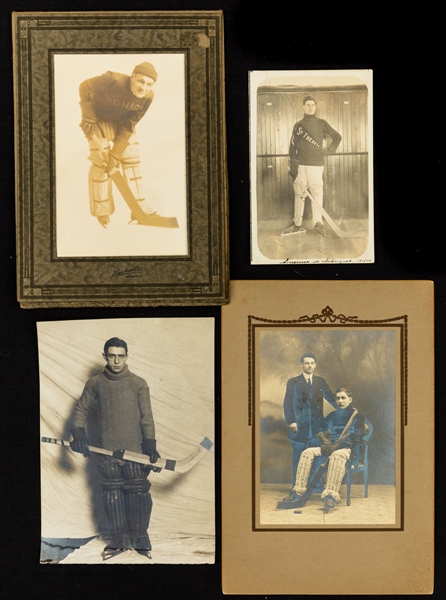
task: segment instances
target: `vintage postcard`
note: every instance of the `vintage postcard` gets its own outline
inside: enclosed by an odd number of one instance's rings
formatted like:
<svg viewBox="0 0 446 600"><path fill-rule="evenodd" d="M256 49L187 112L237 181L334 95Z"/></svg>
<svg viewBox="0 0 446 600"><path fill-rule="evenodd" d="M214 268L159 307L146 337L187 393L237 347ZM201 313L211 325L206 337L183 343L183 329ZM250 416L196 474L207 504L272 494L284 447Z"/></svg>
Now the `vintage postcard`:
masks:
<svg viewBox="0 0 446 600"><path fill-rule="evenodd" d="M348 282L234 281L230 305L224 308L222 329L223 433L222 471L223 487L223 590L229 594L403 594L431 592L433 583L434 410L433 283L426 281L356 281ZM347 569L349 577L338 577L341 569ZM423 378L419 377L420 364L424 361Z"/></svg>
<svg viewBox="0 0 446 600"><path fill-rule="evenodd" d="M372 70L346 70L338 71L322 70L318 71L254 71L250 73L250 168L251 190L251 264L289 264L374 263L373 190L373 149Z"/></svg>
<svg viewBox="0 0 446 600"><path fill-rule="evenodd" d="M48 322L38 322L41 435L41 564L100 564L127 563L150 564L213 564L215 560L214 417L214 318L138 318Z"/></svg>
<svg viewBox="0 0 446 600"><path fill-rule="evenodd" d="M228 301L227 202L224 105L223 20L221 11L199 12L99 12L13 13L14 38L17 211L18 300L23 307L92 306L218 305Z"/></svg>

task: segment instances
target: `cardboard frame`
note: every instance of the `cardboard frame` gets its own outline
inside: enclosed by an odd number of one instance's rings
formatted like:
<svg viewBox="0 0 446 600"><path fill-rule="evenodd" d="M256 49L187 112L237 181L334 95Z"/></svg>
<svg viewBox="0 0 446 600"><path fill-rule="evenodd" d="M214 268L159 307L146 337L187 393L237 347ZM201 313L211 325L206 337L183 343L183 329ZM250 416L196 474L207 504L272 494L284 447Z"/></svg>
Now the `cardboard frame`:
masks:
<svg viewBox="0 0 446 600"><path fill-rule="evenodd" d="M221 11L186 11L174 12L155 11L151 12L91 12L13 13L16 165L17 262L17 296L22 308L45 307L197 305L218 305L228 302L227 197L224 98L223 17ZM96 59L102 55L109 59L141 56L141 62L156 55L166 58L179 56L184 58L184 166L166 162L164 166L171 180L177 176L185 191L185 201L180 208L184 217L178 219L184 240L184 249L179 253L167 238L161 250L134 251L115 256L105 249L100 256L87 251L82 256L58 252L59 215L58 204L58 180L62 175L57 161L56 126L57 91L54 74L55 57ZM88 210L88 196L85 192L88 166L88 146L84 152L85 178L75 184L80 210ZM148 241L172 234L173 230L137 225L129 236L147 235ZM116 203L124 206L123 229L130 212L115 191ZM90 222L96 226L93 236L104 234L95 218L89 215ZM170 216L169 198L157 213ZM89 238L88 230L80 228L72 234ZM113 234L119 244L123 228ZM161 153L154 140L153 154ZM148 179L158 177L155 167ZM112 63L102 71L115 70ZM169 75L168 68L163 75L165 81ZM75 135L83 136L80 128Z"/></svg>
<svg viewBox="0 0 446 600"><path fill-rule="evenodd" d="M253 531L316 530L404 530L404 476L402 469L404 454L404 428L408 421L407 398L407 354L408 350L407 315L364 321L357 316L336 315L330 306L326 306L320 312L285 321L261 318L250 315L248 319L249 387L248 423L252 426L253 480ZM379 482L380 471L384 471L386 483L391 483L392 501L386 502L386 511L377 514L341 515L343 519L329 518L315 523L314 515L290 518L291 512L282 512L283 521L278 515L262 510L262 482L272 478L266 473L271 470L270 461L279 462L281 467L290 462L289 443L283 439L283 455L278 456L278 436L265 434L267 424L276 412L268 407L272 384L264 372L271 373L277 362L271 358L271 347L276 344L280 352L285 354L287 345L294 349L287 353L287 367L293 366L289 377L301 374L296 353L304 352L318 343L318 337L321 344L316 352L319 357L324 344L331 345L341 353L357 354L356 361L351 355L341 381L336 378L343 370L327 363L327 357L320 362L321 367L316 368L315 376L331 372L332 392L344 385L353 392L353 406L372 423L374 437L369 446L369 469ZM278 380L274 379L277 393L276 401L283 406L284 385L277 386ZM377 368L373 365L373 358L380 360L383 355L394 359ZM324 399L324 417L333 411L332 407ZM343 487L339 513L345 504L345 491ZM361 483L360 476L353 478L354 483ZM364 361L361 369L357 369L360 358ZM386 385L377 376L382 375Z"/></svg>
<svg viewBox="0 0 446 600"><path fill-rule="evenodd" d="M224 594L311 594L340 595L433 593L434 494L434 368L433 285L430 281L266 281L233 281L231 287L231 302L222 309L222 578ZM302 508L302 514L292 514L293 524L259 528L255 520L256 490L253 479L258 458L254 427L251 423L253 398L251 357L256 362L251 329L254 324L262 328L274 328L279 322L282 327L301 325L321 330L323 325L335 324L342 329L371 326L375 329L391 327L399 331L400 357L397 363L401 385L395 387L399 419L394 435L401 433L395 444L401 471L401 519L392 527L350 527L306 529L295 525L309 506ZM348 507L343 492L337 513L357 510L362 502L380 498L378 492L366 499L356 495ZM270 356L277 356L276 367L284 357L267 339ZM344 383L329 380L322 362L317 366L330 385L343 387ZM282 405L277 403L276 421L284 420ZM299 369L300 348L296 348L296 374ZM359 378L358 371L350 374L353 382ZM283 444L287 445L287 433L283 431ZM277 451L276 458L279 462L284 455ZM271 431L275 423L266 423ZM291 484L286 480L287 492ZM284 394L284 383L279 391Z"/></svg>

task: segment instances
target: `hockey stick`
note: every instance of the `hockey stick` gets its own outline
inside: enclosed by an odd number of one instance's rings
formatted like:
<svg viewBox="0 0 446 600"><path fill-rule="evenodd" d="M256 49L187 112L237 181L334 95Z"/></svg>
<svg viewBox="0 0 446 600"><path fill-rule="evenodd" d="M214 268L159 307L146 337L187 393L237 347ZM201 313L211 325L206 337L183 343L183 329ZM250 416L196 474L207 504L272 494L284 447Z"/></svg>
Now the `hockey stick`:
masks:
<svg viewBox="0 0 446 600"><path fill-rule="evenodd" d="M153 467L181 473L185 473L195 466L212 447L213 443L209 438L205 437L197 448L195 448L191 454L183 459L177 460L158 458L157 463L152 463L148 456L134 452L125 450L120 450L114 451L92 446L87 447L92 452L116 458L153 466ZM66 440L58 439L54 438L42 437L40 441L67 447L71 447L70 442Z"/></svg>
<svg viewBox="0 0 446 600"><path fill-rule="evenodd" d="M337 236L343 238L356 238L364 236L365 230L361 228L351 231L346 231L339 228L334 221L328 214L321 204L317 201L307 189L306 194L310 199L321 211L324 217Z"/></svg>
<svg viewBox="0 0 446 600"><path fill-rule="evenodd" d="M308 485L306 490L302 496L298 500L292 501L282 501L278 502L276 508L280 510L286 509L299 508L303 507L310 498L312 493L323 474L327 470L328 466L328 458L324 463L320 465L318 469Z"/></svg>
<svg viewBox="0 0 446 600"><path fill-rule="evenodd" d="M133 215L138 222L144 225L171 228L179 228L176 217L165 217L155 214L148 214L143 211L128 184L119 170L120 169L114 169L108 174L114 182L130 209ZM108 157L98 137L94 134L90 137L97 147L102 156L104 161L108 163Z"/></svg>

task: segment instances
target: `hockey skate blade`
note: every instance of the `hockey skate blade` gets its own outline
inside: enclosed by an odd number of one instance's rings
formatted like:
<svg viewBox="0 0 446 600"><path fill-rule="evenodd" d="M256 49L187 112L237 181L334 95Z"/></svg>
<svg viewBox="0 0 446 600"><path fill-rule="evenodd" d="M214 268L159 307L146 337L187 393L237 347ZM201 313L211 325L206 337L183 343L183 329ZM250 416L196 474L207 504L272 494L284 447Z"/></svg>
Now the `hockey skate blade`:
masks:
<svg viewBox="0 0 446 600"><path fill-rule="evenodd" d="M140 555L147 558L148 559L152 559L151 551L150 550L146 550L138 549L135 551Z"/></svg>
<svg viewBox="0 0 446 600"><path fill-rule="evenodd" d="M130 549L128 548L124 548L126 549L120 549L106 550L104 549L102 553L103 559L105 561L106 561L117 556L126 552Z"/></svg>

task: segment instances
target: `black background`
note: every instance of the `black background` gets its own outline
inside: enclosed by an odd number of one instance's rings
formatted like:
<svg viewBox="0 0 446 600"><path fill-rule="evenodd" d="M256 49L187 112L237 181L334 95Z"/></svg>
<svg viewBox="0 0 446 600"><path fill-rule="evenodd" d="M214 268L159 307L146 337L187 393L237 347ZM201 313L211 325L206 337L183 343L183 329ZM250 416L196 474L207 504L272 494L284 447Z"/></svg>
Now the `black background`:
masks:
<svg viewBox="0 0 446 600"><path fill-rule="evenodd" d="M2 526L1 544L2 592L4 598L39 598L44 595L60 600L84 597L107 598L222 598L221 579L220 469L217 465L217 553L215 565L104 566L102 570L94 565L40 565L39 430L39 394L36 321L157 316L215 316L220 327L220 308L136 309L20 309L15 298L15 237L11 12L71 10L224 10L227 132L230 211L230 270L232 279L427 279L435 281L436 339L436 570L434 598L445 594L445 500L444 470L446 436L444 379L446 291L444 238L444 183L440 176L445 143L440 58L442 43L441 16L418 5L412 14L407 6L398 14L391 12L392 4L302 3L277 2L261 4L244 0L150 1L82 0L72 3L57 1L5 1L1 8L1 116L0 137L1 159L1 336L0 361L2 375L1 396ZM249 143L248 70L365 69L374 70L374 177L376 257L373 265L299 265L299 275L291 266L251 266L249 262ZM216 460L220 461L220 372L218 368L216 403ZM420 377L433 366L428 362L410 367L419 369ZM299 559L296 555L296 595L299 595ZM220 360L218 328L216 361ZM370 577L380 577L371 564ZM338 576L348 576L348 556L345 571ZM432 442L420 439L420 444Z"/></svg>

